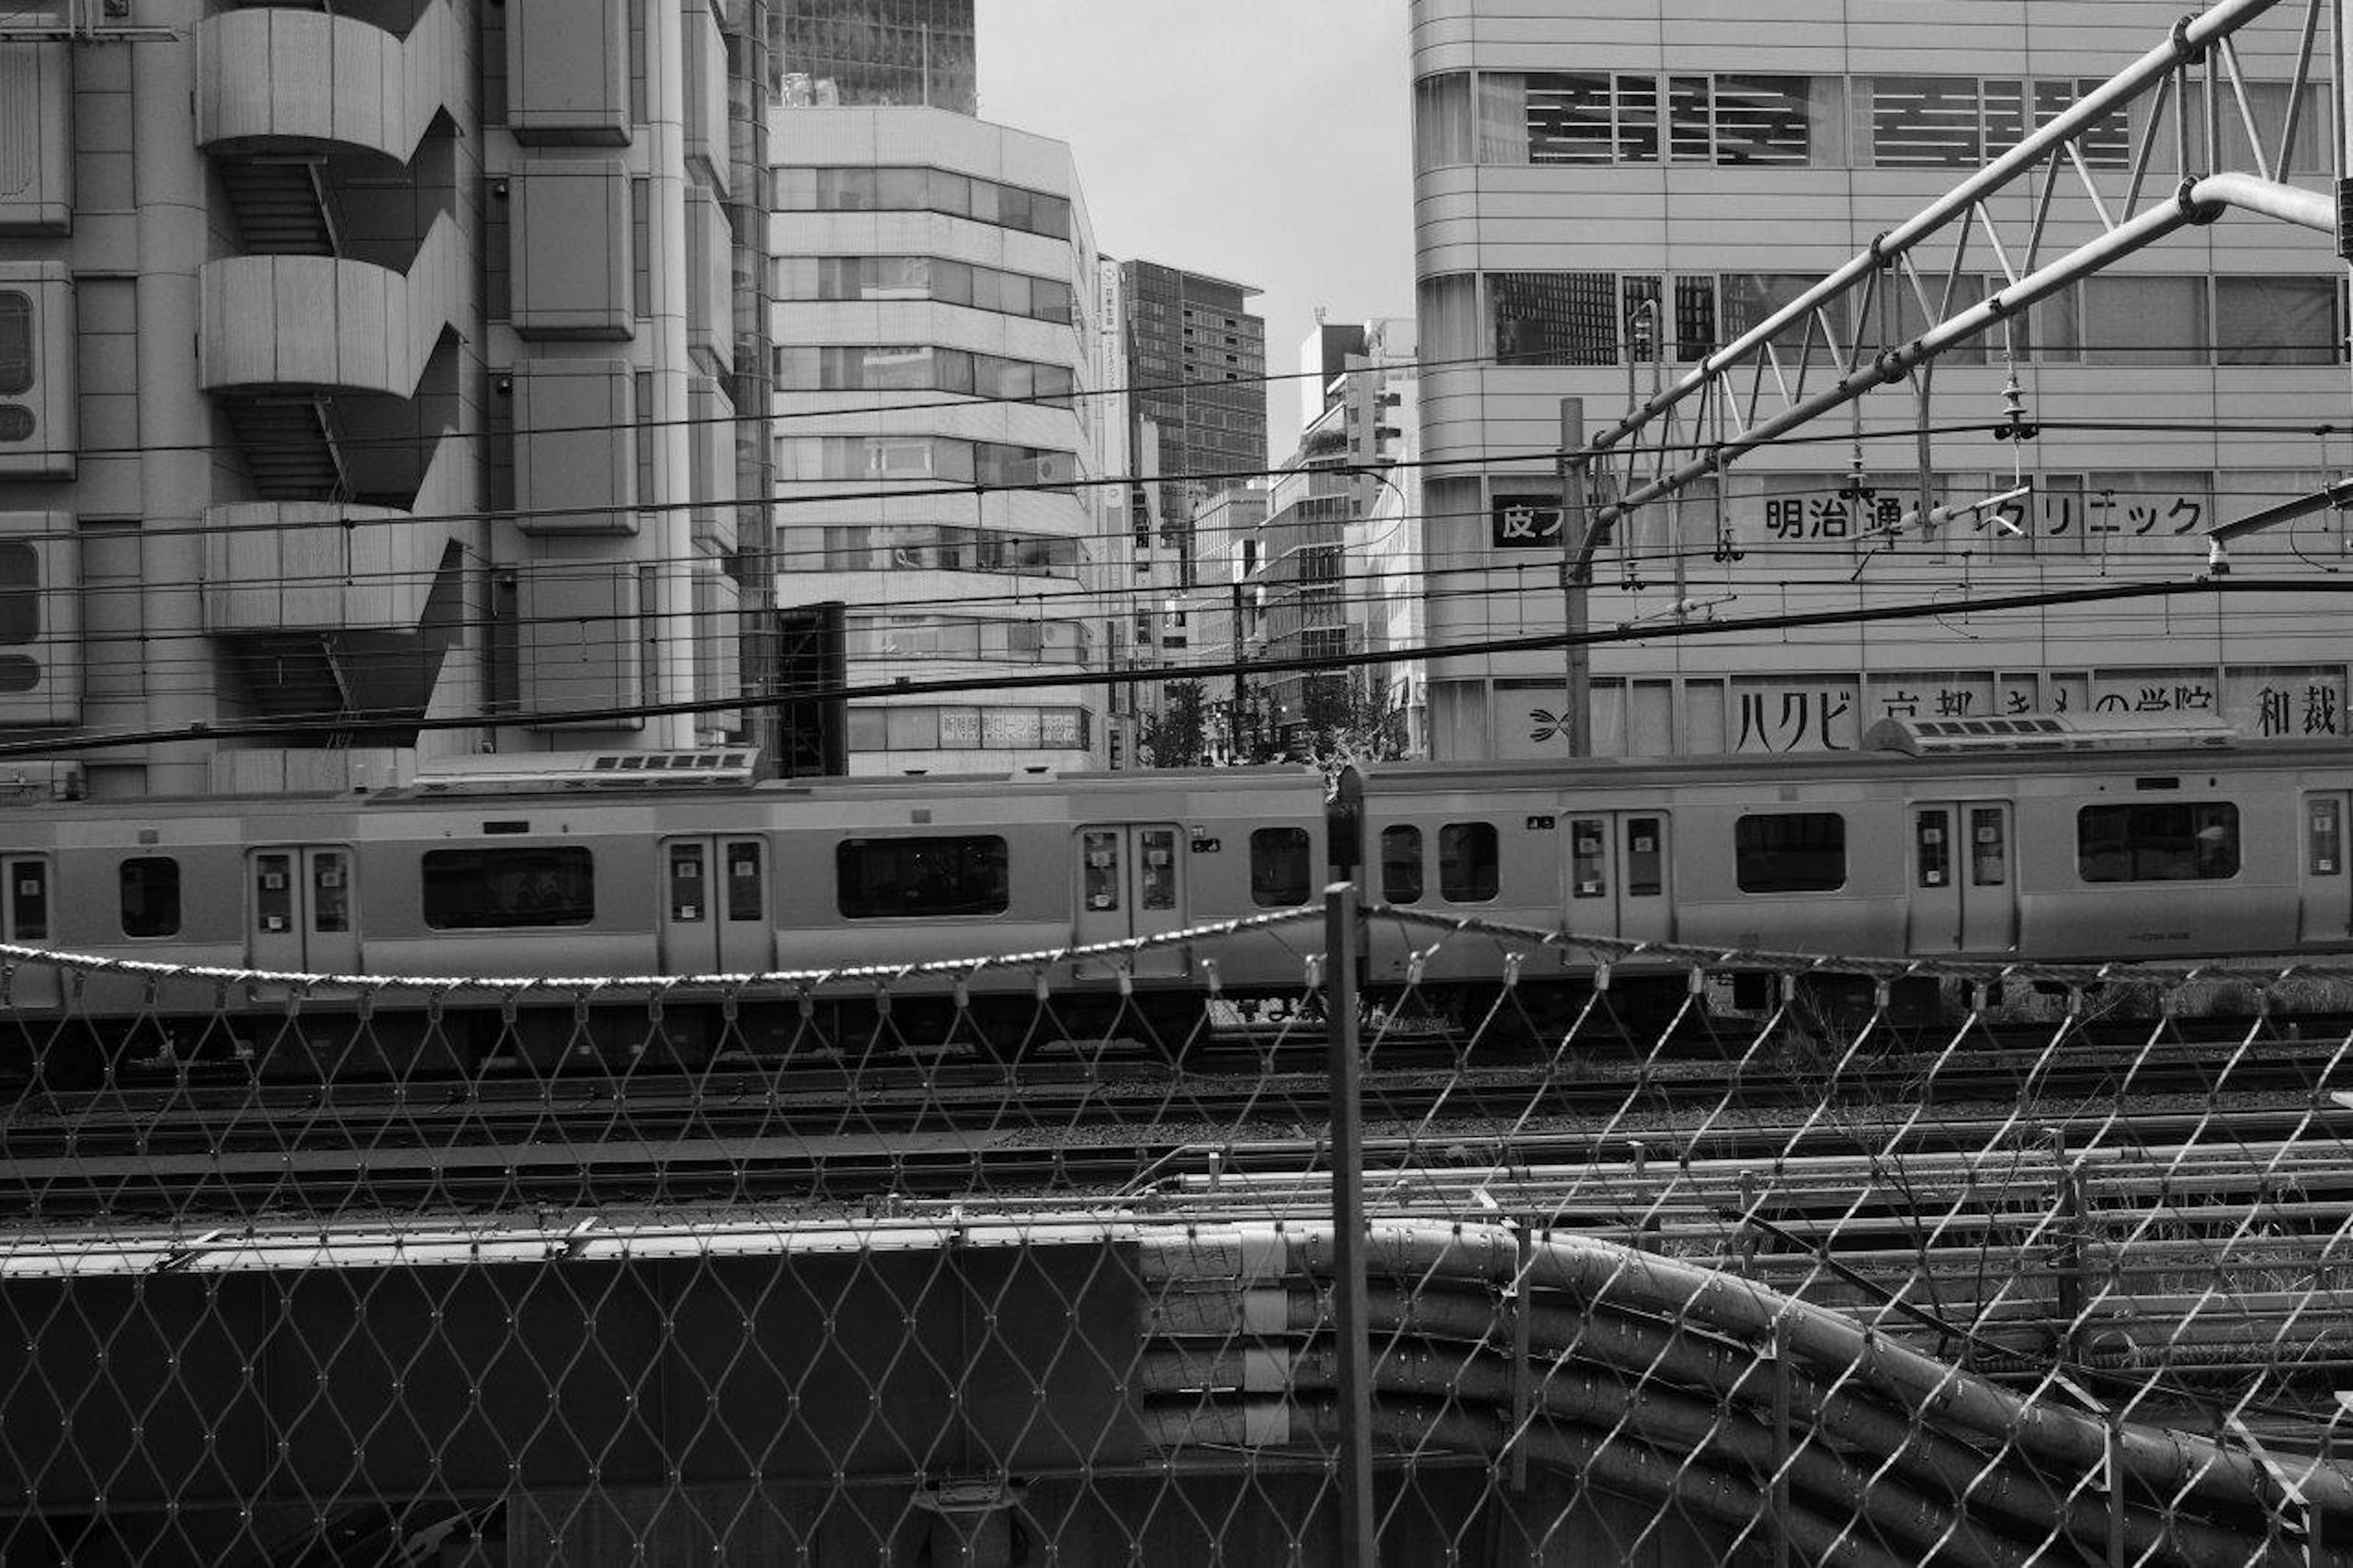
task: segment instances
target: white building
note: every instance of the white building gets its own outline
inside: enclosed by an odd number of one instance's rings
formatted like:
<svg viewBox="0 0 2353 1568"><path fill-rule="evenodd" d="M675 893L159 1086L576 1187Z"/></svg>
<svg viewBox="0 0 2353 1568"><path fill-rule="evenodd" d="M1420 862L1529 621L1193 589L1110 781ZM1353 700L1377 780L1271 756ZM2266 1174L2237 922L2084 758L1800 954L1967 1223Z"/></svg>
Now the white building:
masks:
<svg viewBox="0 0 2353 1568"><path fill-rule="evenodd" d="M1898 0L1804 0L1732 12L1707 0L1413 0L1418 263L1431 642L1450 646L1559 631L1566 616L1557 535L1546 536L1563 397L1578 397L1592 433L1932 202L2062 108L2166 40L2182 8L2151 0L2071 0L1927 8ZM2341 471L2353 447L2299 431L2346 419L2342 269L2324 235L2237 213L2184 231L2047 300L2011 329L1936 362L1925 405L1902 384L1738 461L1722 480L1642 508L1599 552L1586 606L1594 630L1918 605L1998 595L2196 580L2205 568L2204 530ZM1592 653L1595 750L1643 754L1849 747L1875 718L2093 710L2234 722L2251 735L2346 733L2346 653L2327 599L2191 593L2126 603L1609 644ZM1452 758L1564 755L1564 662L1552 650L1453 658L1430 666L1433 751ZM2021 184L1989 203L2000 255L1980 227L1956 268L1948 237L1921 253L1929 312L1891 270L1870 330L1896 343L2001 286L2004 258L2026 270L2036 185ZM2302 8L2283 5L2234 40L2269 163L2285 122ZM2249 541L2234 552L2240 579L2338 570L2347 535L2333 511ZM2150 100L2086 140L2084 160L2118 217ZM2332 94L2307 84L2290 154L2292 184L2327 190ZM2099 236L2101 217L2064 168L2032 267ZM2259 169L2235 101L2222 100L2221 145L2211 156L2193 89L2188 172ZM1992 498L2031 480L2030 495L1932 528L1883 529L1917 507L1921 472L1944 505ZM2135 211L2165 200L2182 177L2169 114ZM1809 354L1792 330L1762 388L1764 414ZM2012 376L2033 441L2000 440ZM1683 463L1734 425L1673 431ZM1810 387L1831 378L1817 336Z"/></svg>
<svg viewBox="0 0 2353 1568"><path fill-rule="evenodd" d="M1091 311L1098 298L1097 257L1069 151L1063 143L941 110L915 108L782 110L774 121L773 316L776 349L777 604L844 605L849 687L848 762L852 773L1100 766L1105 749L1102 688L1079 681L890 695L875 689L947 680L993 682L1100 670L1103 615L1088 571L1102 504L1085 482L1102 474Z"/></svg>

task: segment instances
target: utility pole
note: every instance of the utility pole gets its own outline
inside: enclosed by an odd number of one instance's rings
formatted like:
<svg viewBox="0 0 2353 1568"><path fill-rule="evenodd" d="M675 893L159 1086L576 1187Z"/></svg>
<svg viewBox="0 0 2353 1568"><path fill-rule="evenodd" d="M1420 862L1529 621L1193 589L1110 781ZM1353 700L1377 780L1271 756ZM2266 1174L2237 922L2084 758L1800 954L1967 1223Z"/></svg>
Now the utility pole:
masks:
<svg viewBox="0 0 2353 1568"><path fill-rule="evenodd" d="M1572 396L1560 399L1560 447L1558 468L1560 490L1561 578L1567 639L1565 725L1572 756L1582 758L1592 755L1590 704L1590 654L1584 639L1588 629L1590 571L1583 458L1584 422L1581 398Z"/></svg>

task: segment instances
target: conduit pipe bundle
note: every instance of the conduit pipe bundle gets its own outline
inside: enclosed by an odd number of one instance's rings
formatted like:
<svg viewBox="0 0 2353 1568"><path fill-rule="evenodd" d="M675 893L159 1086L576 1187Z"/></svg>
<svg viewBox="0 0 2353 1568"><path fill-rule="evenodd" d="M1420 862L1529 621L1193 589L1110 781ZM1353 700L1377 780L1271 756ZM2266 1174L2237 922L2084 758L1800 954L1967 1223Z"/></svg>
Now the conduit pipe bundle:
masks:
<svg viewBox="0 0 2353 1568"><path fill-rule="evenodd" d="M2125 1421L2113 1433L2125 1507L2114 1516L2105 1487L2111 1427L2052 1383L2026 1396L1907 1348L1845 1316L1731 1276L1583 1236L1522 1235L1509 1227L1383 1222L1369 1228L1366 1250L1376 1438L1392 1456L1470 1453L1561 1470L1597 1490L1715 1520L1733 1532L1781 1529L1805 1561L2024 1567L2060 1545L2096 1562L2118 1545L2136 1562L2353 1565L2353 1467L2295 1454L2265 1455L2192 1433ZM1293 1446L1324 1453L1342 1438L1329 1317L1335 1251L1329 1226L1267 1223L1141 1237L1149 1313L1136 1388L1152 1439L1163 1448Z"/></svg>

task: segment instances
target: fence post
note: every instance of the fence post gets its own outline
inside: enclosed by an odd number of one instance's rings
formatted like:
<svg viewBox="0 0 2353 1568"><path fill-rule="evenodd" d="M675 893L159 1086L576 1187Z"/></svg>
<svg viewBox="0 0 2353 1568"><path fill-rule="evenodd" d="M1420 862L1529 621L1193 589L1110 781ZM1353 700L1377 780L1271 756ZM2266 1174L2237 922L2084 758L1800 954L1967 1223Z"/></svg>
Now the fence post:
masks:
<svg viewBox="0 0 2353 1568"><path fill-rule="evenodd" d="M1331 1131L1332 1208L1335 1245L1333 1294L1340 1404L1342 1535L1341 1560L1345 1568L1371 1568L1377 1562L1372 1476L1369 1357L1366 1274L1362 1114L1357 1028L1358 888L1353 881L1328 885L1325 899L1325 986Z"/></svg>

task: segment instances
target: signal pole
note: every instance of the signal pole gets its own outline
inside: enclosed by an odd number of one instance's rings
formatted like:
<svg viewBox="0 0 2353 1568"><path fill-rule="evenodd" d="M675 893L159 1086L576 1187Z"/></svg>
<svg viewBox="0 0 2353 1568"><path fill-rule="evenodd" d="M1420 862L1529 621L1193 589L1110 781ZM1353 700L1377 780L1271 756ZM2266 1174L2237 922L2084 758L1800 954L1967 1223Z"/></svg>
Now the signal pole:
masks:
<svg viewBox="0 0 2353 1568"><path fill-rule="evenodd" d="M1560 490L1561 578L1567 640L1565 650L1566 675L1565 727L1572 756L1582 758L1592 755L1590 698L1590 654L1584 638L1588 630L1590 572L1584 460L1579 455L1584 445L1584 420L1581 397L1560 399L1560 448L1558 468Z"/></svg>

